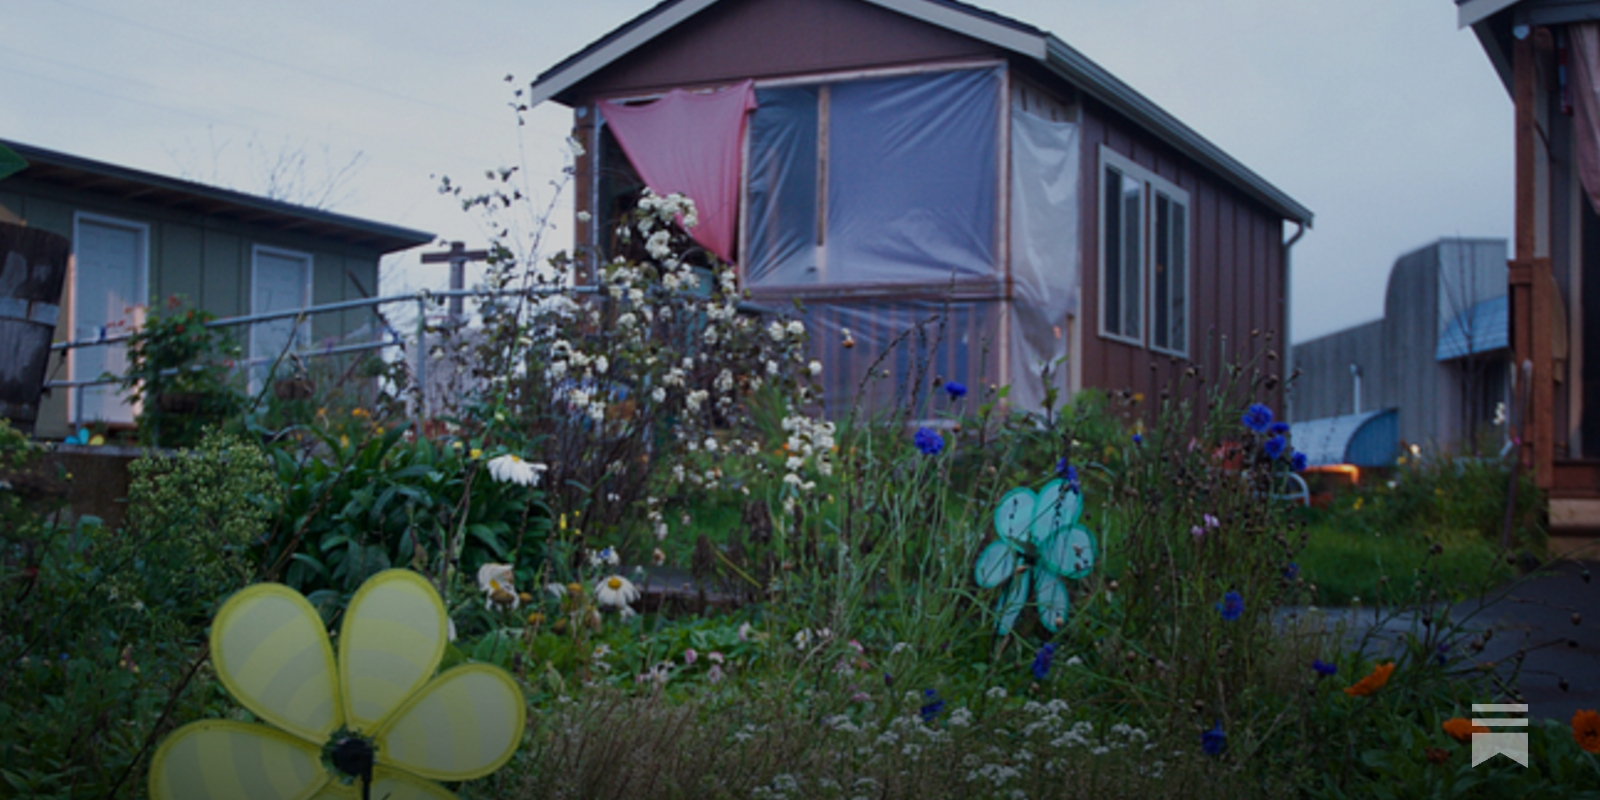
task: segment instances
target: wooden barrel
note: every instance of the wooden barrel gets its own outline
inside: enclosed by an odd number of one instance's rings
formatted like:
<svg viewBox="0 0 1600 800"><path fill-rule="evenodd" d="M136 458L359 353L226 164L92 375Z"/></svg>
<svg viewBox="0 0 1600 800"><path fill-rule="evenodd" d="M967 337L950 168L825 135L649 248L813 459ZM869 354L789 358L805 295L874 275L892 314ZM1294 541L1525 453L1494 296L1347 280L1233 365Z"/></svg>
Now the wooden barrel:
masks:
<svg viewBox="0 0 1600 800"><path fill-rule="evenodd" d="M46 377L51 344L56 327L71 247L68 238L20 225L0 222L0 415L9 418L14 426L31 434L38 415L39 402Z"/></svg>

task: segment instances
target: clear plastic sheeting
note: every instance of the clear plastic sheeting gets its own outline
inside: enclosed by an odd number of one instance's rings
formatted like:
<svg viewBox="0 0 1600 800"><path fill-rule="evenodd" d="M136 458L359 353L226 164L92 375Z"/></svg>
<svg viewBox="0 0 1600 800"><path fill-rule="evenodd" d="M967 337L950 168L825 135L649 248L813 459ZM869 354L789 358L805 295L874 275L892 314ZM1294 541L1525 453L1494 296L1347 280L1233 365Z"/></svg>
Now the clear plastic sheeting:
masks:
<svg viewBox="0 0 1600 800"><path fill-rule="evenodd" d="M1011 157L1012 161L1010 251L1014 296L1009 308L1011 407L1028 412L1041 412L1048 386L1058 389L1057 408L1067 399L1069 390L1070 317L1078 313L1080 260L1078 205L1079 169L1079 126L1074 123L1050 121L1017 109L1011 120Z"/></svg>
<svg viewBox="0 0 1600 800"><path fill-rule="evenodd" d="M892 301L879 298L865 301L809 302L797 313L809 331L811 356L822 363L823 406L828 417L841 418L855 410L864 415L906 413L912 419L931 419L953 416L952 400L940 387L944 381L958 381L970 389L959 410L971 414L982 401L988 386L997 384L1000 372L999 323L1003 310L1002 301L944 302L933 300ZM797 314L793 306L773 306L772 311Z"/></svg>
<svg viewBox="0 0 1600 800"><path fill-rule="evenodd" d="M900 282L934 283L955 278L985 277L997 274L998 136L999 71L969 70L844 83L833 86L831 99L827 198L826 283Z"/></svg>
<svg viewBox="0 0 1600 800"><path fill-rule="evenodd" d="M964 279L999 277L998 239L1000 69L984 68L761 91L750 135L746 277L749 286L770 287L899 283L933 285Z"/></svg>
<svg viewBox="0 0 1600 800"><path fill-rule="evenodd" d="M748 209L745 277L748 284L791 285L817 284L820 279L817 267L818 163L818 86L805 86L757 90L758 109L750 121L747 185Z"/></svg>

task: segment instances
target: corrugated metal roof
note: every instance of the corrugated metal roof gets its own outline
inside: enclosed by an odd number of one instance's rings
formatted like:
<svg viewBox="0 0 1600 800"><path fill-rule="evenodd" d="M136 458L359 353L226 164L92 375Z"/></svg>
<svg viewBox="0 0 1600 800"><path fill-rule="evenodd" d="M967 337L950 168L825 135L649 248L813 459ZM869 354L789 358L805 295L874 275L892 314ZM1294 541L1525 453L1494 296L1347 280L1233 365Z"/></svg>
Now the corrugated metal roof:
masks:
<svg viewBox="0 0 1600 800"><path fill-rule="evenodd" d="M1391 466L1398 454L1398 409L1384 409L1376 411L1297 422L1291 425L1290 438L1294 449L1305 454L1309 465L1350 464L1363 467Z"/></svg>
<svg viewBox="0 0 1600 800"><path fill-rule="evenodd" d="M14 177L96 192L132 201L256 225L275 230L305 234L373 248L385 253L432 242L434 234L306 207L259 196L128 168L7 140L0 140L29 162L29 166Z"/></svg>
<svg viewBox="0 0 1600 800"><path fill-rule="evenodd" d="M1161 139L1282 217L1310 227L1314 213L1057 37L1025 23L957 0L861 0L964 34L1035 60L1082 91L1156 134ZM569 103L568 90L597 71L706 8L719 0L664 0L541 73L530 87L529 102L536 105L548 99Z"/></svg>
<svg viewBox="0 0 1600 800"><path fill-rule="evenodd" d="M1506 295L1500 295L1480 302L1455 317L1440 336L1436 346L1436 360L1443 361L1459 358L1472 354L1496 351L1509 348L1508 320L1508 299Z"/></svg>

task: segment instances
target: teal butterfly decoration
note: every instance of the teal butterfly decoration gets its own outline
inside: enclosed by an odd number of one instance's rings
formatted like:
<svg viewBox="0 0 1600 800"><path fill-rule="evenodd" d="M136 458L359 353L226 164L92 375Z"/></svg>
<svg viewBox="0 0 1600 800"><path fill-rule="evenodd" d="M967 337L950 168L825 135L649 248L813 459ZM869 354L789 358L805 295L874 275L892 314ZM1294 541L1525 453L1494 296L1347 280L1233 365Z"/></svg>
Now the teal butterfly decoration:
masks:
<svg viewBox="0 0 1600 800"><path fill-rule="evenodd" d="M982 588L1004 587L998 609L997 633L1003 635L1009 632L1033 592L1043 625L1055 633L1068 617L1069 599L1064 579L1081 579L1090 573L1098 556L1095 536L1078 522L1084 506L1081 490L1059 478L1046 484L1037 493L1027 488L1015 488L1004 496L993 514L998 539L986 547L976 559L975 579Z"/></svg>
<svg viewBox="0 0 1600 800"><path fill-rule="evenodd" d="M84 428L80 427L75 434L69 436L64 439L64 444L75 445L88 445L90 442L91 434L88 428Z"/></svg>

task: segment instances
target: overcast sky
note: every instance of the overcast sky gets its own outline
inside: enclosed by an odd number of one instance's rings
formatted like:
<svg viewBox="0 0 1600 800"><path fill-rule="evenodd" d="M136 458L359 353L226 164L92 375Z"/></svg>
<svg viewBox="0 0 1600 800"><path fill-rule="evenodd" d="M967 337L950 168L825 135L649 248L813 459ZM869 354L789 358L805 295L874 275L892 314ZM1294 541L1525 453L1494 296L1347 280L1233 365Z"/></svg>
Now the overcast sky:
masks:
<svg viewBox="0 0 1600 800"><path fill-rule="evenodd" d="M571 112L555 105L536 109L520 129L508 109L511 73L519 84L651 5L654 0L386 0L379 2L284 0L252 4L206 0L31 0L9 3L0 20L0 136L73 154L249 191L265 190L271 165L296 152L306 157L305 181L317 185L359 156L359 164L335 196L335 211L421 229L481 247L487 230L435 190L439 174L468 180L495 166L522 165L535 194L547 202L560 175ZM1299 341L1380 316L1388 268L1399 255L1445 235L1509 237L1512 221L1511 104L1473 36L1457 27L1451 0L987 0L979 4L1050 31L1130 84L1316 213L1315 226L1293 250L1293 335ZM443 270L416 266L414 253L393 270L385 291L445 283ZM570 211L547 242L570 243Z"/></svg>

